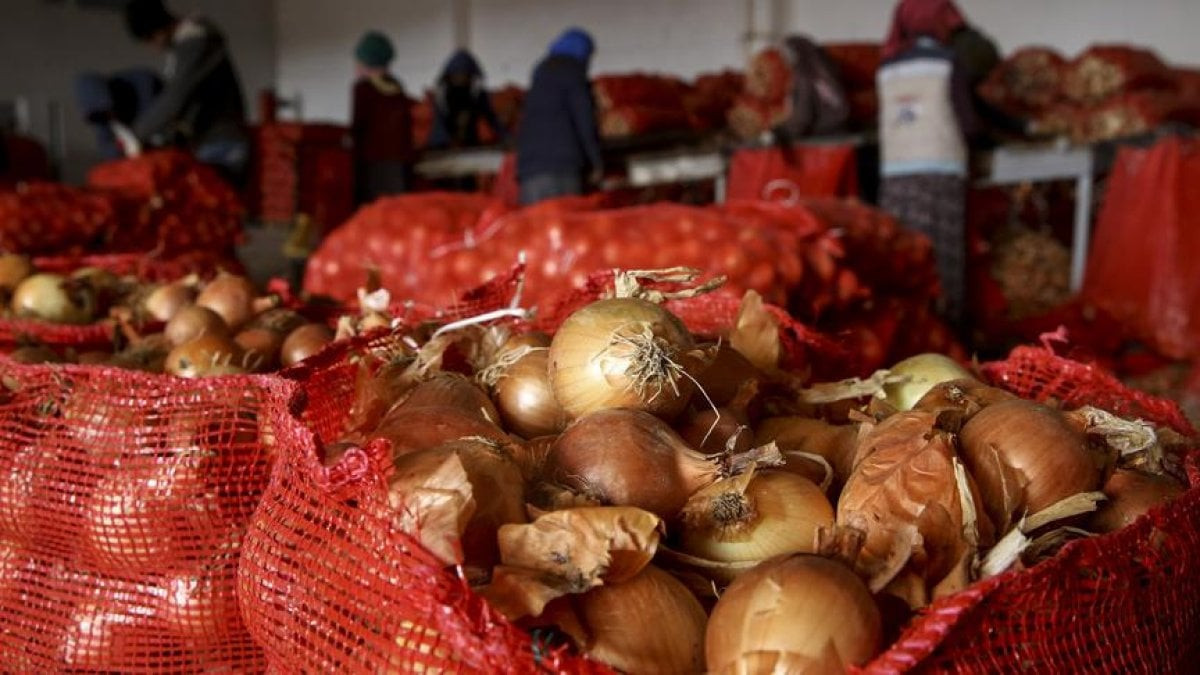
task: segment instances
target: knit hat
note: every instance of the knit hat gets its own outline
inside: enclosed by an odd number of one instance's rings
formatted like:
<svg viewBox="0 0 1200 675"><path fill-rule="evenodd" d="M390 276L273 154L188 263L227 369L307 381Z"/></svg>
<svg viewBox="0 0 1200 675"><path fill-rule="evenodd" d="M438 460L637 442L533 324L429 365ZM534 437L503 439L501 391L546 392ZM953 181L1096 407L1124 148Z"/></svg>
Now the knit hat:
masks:
<svg viewBox="0 0 1200 675"><path fill-rule="evenodd" d="M594 51L594 43L590 34L580 28L570 28L562 33L551 45L549 51L551 55L569 56L585 62L589 61Z"/></svg>
<svg viewBox="0 0 1200 675"><path fill-rule="evenodd" d="M364 65L370 67L385 67L393 60L395 53L391 41L384 35L377 31L370 31L362 36L355 49L355 58Z"/></svg>

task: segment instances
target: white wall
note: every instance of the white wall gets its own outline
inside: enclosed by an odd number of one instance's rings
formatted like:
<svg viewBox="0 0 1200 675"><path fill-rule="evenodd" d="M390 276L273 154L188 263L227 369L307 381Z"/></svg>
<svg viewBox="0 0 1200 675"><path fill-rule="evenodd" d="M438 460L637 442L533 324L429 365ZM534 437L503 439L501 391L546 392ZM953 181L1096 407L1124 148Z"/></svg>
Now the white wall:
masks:
<svg viewBox="0 0 1200 675"><path fill-rule="evenodd" d="M3 11L0 15L0 98L26 97L30 102L32 131L45 142L50 126L48 107L52 101L64 106L66 158L63 170L65 180L78 182L96 159L93 135L76 110L73 94L73 78L77 73L89 70L103 72L136 65L159 66L162 57L128 37L119 12L81 9L70 3L51 3L40 0L3 0ZM275 81L275 65L273 0L174 0L168 4L179 13L197 11L216 20L226 31L237 63L250 112L254 114L257 92Z"/></svg>
<svg viewBox="0 0 1200 675"><path fill-rule="evenodd" d="M593 71L656 70L684 75L743 64L746 25L746 0L469 0L470 46L480 57L491 84L526 83L532 66L559 30L575 23L592 31L599 44ZM358 36L369 27L383 30L394 39L399 55L394 69L412 94L424 90L435 78L442 61L456 44L452 0L277 0L279 85L282 95L303 94L306 118L346 120L353 69L351 52ZM965 14L1008 50L1034 43L1050 44L1070 54L1096 41L1122 41L1153 45L1163 57L1176 62L1200 64L1200 42L1191 35L1200 29L1200 0L958 0ZM779 33L804 32L823 40L883 39L895 0L760 0L760 16L776 16Z"/></svg>

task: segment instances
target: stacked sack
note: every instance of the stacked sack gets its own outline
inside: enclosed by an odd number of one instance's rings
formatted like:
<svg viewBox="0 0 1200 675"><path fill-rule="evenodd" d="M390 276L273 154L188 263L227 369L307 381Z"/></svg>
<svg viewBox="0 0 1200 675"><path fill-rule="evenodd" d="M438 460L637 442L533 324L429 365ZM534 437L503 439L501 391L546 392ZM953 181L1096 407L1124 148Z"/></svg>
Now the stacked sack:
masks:
<svg viewBox="0 0 1200 675"><path fill-rule="evenodd" d="M980 86L980 94L992 104L1015 115L1037 119L1044 132L1065 135L1082 144L1148 132L1167 122L1195 123L1200 120L1200 100L1193 71L1172 69L1150 50L1128 45L1094 45L1069 62L1050 48L1034 47L1019 50L998 66Z"/></svg>
<svg viewBox="0 0 1200 675"><path fill-rule="evenodd" d="M0 250L12 253L52 253L75 247L97 246L110 239L117 224L117 213L111 196L98 191L51 183L17 183L12 189L0 189Z"/></svg>
<svg viewBox="0 0 1200 675"><path fill-rule="evenodd" d="M289 223L300 213L306 214L319 224L330 227L341 222L354 211L354 170L349 132L346 127L329 124L275 123L258 126L255 136L255 160L248 207L252 215L263 222Z"/></svg>

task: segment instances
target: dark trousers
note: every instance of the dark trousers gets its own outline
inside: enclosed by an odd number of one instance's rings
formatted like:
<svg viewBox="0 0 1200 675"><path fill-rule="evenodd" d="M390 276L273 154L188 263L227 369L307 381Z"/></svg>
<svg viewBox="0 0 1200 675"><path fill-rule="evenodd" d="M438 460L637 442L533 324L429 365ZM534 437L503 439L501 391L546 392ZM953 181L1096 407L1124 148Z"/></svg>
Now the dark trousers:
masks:
<svg viewBox="0 0 1200 675"><path fill-rule="evenodd" d="M583 183L582 176L577 170L551 173L541 173L521 178L519 188L519 197L521 205L527 205L562 196L579 195L583 193Z"/></svg>
<svg viewBox="0 0 1200 675"><path fill-rule="evenodd" d="M381 197L403 193L407 191L411 183L410 176L411 169L408 163L401 161L376 161L372 162L359 162L357 168L357 198L359 204L369 203Z"/></svg>

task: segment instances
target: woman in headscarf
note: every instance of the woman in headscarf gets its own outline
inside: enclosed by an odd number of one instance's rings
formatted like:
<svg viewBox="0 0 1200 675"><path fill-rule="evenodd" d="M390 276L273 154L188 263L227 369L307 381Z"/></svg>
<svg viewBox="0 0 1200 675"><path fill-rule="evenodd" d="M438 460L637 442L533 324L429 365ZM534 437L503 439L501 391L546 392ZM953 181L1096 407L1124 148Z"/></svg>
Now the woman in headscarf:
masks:
<svg viewBox="0 0 1200 675"><path fill-rule="evenodd" d="M474 56L467 50L459 49L448 59L436 84L433 102L434 113L433 124L428 143L429 148L453 148L477 146L480 142L478 123L482 118L493 130L502 142L507 134L494 113L487 91L483 87L483 72Z"/></svg>
<svg viewBox="0 0 1200 675"><path fill-rule="evenodd" d="M352 131L354 146L358 199L361 204L382 196L404 192L408 187L411 168L414 157L411 108L412 103L401 84L388 70L395 53L389 38L372 30L361 38L355 50L358 79L353 90Z"/></svg>
<svg viewBox="0 0 1200 675"><path fill-rule="evenodd" d="M952 0L900 0L883 51L884 62L876 76L880 102L881 183L880 205L904 224L929 236L933 242L943 293L943 315L959 329L963 328L965 292L965 207L968 166L968 139L979 129L966 76L949 46L952 35L967 24Z"/></svg>
<svg viewBox="0 0 1200 675"><path fill-rule="evenodd" d="M599 138L588 69L594 46L591 35L575 27L564 32L551 44L548 55L537 65L523 105L522 118L518 135L517 171L521 204L529 204L560 196L582 194L587 176L598 183L602 168Z"/></svg>

